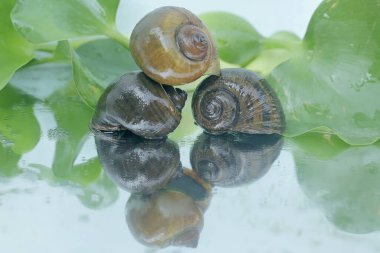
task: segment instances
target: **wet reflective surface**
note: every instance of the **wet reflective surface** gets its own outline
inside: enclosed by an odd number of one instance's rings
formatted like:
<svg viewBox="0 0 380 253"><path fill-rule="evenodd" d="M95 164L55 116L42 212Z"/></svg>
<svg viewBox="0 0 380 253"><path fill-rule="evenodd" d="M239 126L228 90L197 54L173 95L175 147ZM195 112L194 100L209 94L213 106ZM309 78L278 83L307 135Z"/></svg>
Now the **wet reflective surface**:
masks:
<svg viewBox="0 0 380 253"><path fill-rule="evenodd" d="M183 112L183 119L178 129L165 140L148 141L132 135L92 135L87 127L94 112L82 103L69 79L70 71L65 65L55 64L49 70L61 73L62 79L52 82L51 91L39 92L27 72L36 67L23 70L0 94L0 252L154 252L161 247L160 252L369 252L380 252L380 144L365 146L349 146L334 136L311 134L292 139L275 136L258 136L238 135L212 136L204 133L193 124L188 100ZM37 74L34 78L49 80L49 75Z"/></svg>

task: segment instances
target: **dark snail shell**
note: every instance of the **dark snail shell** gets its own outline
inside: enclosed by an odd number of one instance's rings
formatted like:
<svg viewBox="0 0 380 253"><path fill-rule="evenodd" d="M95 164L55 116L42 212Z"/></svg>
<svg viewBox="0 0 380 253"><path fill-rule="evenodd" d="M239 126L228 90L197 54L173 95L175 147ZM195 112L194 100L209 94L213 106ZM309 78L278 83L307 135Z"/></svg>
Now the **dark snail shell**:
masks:
<svg viewBox="0 0 380 253"><path fill-rule="evenodd" d="M280 153L283 143L281 136L277 135L222 135L218 136L206 134L201 134L192 148L191 153L190 160L194 170L200 177L216 186L225 187L234 187L251 183L257 180L267 173L273 163L277 158Z"/></svg>
<svg viewBox="0 0 380 253"><path fill-rule="evenodd" d="M197 124L201 126L206 131L212 134L221 134L229 132L236 132L252 134L279 134L283 133L285 126L285 121L283 111L280 103L274 91L270 86L265 79L248 70L236 68L237 69L222 69L220 77L215 76L211 76L205 79L197 88L193 96L192 105L193 115Z"/></svg>
<svg viewBox="0 0 380 253"><path fill-rule="evenodd" d="M150 79L143 72L133 72L124 75L118 80L107 88L99 100L90 126L94 131L111 132L127 130L137 135L150 139L162 138L166 136L171 132L179 125L181 118L181 111L188 95L182 90L168 86L159 84Z"/></svg>
<svg viewBox="0 0 380 253"><path fill-rule="evenodd" d="M220 69L216 48L209 32L200 19L188 10L178 7L161 7L151 12L141 19L135 27L131 35L130 44L130 49L135 61L148 76L159 83L171 85L177 85L191 82L197 79L206 73L211 74L219 75Z"/></svg>
<svg viewBox="0 0 380 253"><path fill-rule="evenodd" d="M115 136L108 134L99 133L95 135L95 140L100 161L103 167L113 182L123 189L133 193L145 194L152 193L165 186L172 177L176 174L177 170L182 168L180 161L180 157L178 145L174 142L168 139L158 140L148 140L132 134L120 136Z"/></svg>

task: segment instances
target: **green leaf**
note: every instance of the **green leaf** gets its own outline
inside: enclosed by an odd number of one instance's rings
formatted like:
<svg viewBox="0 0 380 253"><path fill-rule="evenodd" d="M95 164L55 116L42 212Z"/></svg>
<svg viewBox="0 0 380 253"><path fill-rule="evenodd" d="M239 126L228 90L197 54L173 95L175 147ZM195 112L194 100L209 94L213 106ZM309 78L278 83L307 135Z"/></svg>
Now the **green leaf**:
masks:
<svg viewBox="0 0 380 253"><path fill-rule="evenodd" d="M179 141L186 140L186 138L200 134L203 130L194 123L194 119L192 113L191 104L193 93L194 92L188 92L188 96L185 104L184 107L181 112L182 118L180 123L174 132L170 133L168 137L172 140L177 142Z"/></svg>
<svg viewBox="0 0 380 253"><path fill-rule="evenodd" d="M0 143L0 162L1 160L0 167L0 178L2 177L6 177L10 178L18 175L22 173L22 170L18 167L18 163L22 155L16 154L9 148L5 147Z"/></svg>
<svg viewBox="0 0 380 253"><path fill-rule="evenodd" d="M223 12L211 12L200 15L200 17L211 32L217 46L219 55L221 59L227 62L244 66L250 62L259 54L262 37L251 24L244 19L231 13Z"/></svg>
<svg viewBox="0 0 380 253"><path fill-rule="evenodd" d="M83 183L88 183L86 179L80 180L78 178L78 169L81 170L80 167L75 167L74 164L84 144L89 137L89 130L88 125L92 117L93 111L83 103L77 94L74 84L72 83L60 90L58 90L47 99L47 103L54 115L57 124L57 128L51 130L51 138L56 140L56 146L52 168L54 174L57 178L72 181ZM98 169L94 168L86 171L96 175L86 175L90 178L96 178L99 174Z"/></svg>
<svg viewBox="0 0 380 253"><path fill-rule="evenodd" d="M115 18L119 0L67 0L63 1L59 0L18 0L12 12L12 21L17 30L28 40L34 43L40 43L63 40L85 36L103 35L107 35L111 37L116 37L122 40L121 36L117 31L115 25Z"/></svg>
<svg viewBox="0 0 380 253"><path fill-rule="evenodd" d="M119 191L116 185L112 182L103 170L101 174L97 179L97 180L90 185L83 189L83 193L77 195L82 204L88 208L92 209L97 210L108 207L109 206L116 202L119 196ZM98 161L99 166L101 161Z"/></svg>
<svg viewBox="0 0 380 253"><path fill-rule="evenodd" d="M71 65L64 63L53 62L51 63L46 63L28 66L19 70L14 76L11 81L12 86L18 89L31 96L40 100L44 100L50 96L55 92L60 89L66 86L68 82L72 79L72 74Z"/></svg>
<svg viewBox="0 0 380 253"><path fill-rule="evenodd" d="M271 37L263 39L260 53L255 59L246 66L246 68L254 71L263 76L266 76L270 74L272 70L280 64L286 61L292 57L298 54L301 49L302 52L302 41L294 34L290 32L286 32L285 31L274 33Z"/></svg>
<svg viewBox="0 0 380 253"><path fill-rule="evenodd" d="M269 81L275 88L283 105L287 121L287 129L285 134L289 136L296 136L320 127L327 128L348 143L354 145L374 143L380 136L380 100L378 96L380 92L380 6L378 0L367 0L363 2L354 0L338 0L332 1L326 0L318 7L311 20L304 40L302 52L292 59L276 68L271 74Z"/></svg>
<svg viewBox="0 0 380 253"><path fill-rule="evenodd" d="M100 175L102 171L102 168L99 160L98 157L95 157L90 159L83 163L78 164L73 166L72 172L70 176L70 180L71 180L78 183L82 185L87 185L97 180Z"/></svg>
<svg viewBox="0 0 380 253"><path fill-rule="evenodd" d="M0 92L0 136L3 136L7 142L10 142L11 149L17 154L23 154L33 149L37 144L40 138L40 126L34 114L33 107L36 101L36 100L10 85Z"/></svg>
<svg viewBox="0 0 380 253"><path fill-rule="evenodd" d="M306 194L312 201L317 203L324 211L328 219L336 226L340 229L347 232L361 234L380 230L379 208L380 198L380 162L379 158L380 148L380 142L367 146L349 146L336 137L332 136L312 134L307 134L298 138L291 140L292 148L297 169L296 171L299 183Z"/></svg>
<svg viewBox="0 0 380 253"><path fill-rule="evenodd" d="M32 46L21 37L14 29L10 19L10 13L15 2L15 0L2 0L0 3L0 50L1 54L0 61L0 90L3 89L17 69L24 65L33 58L33 50Z"/></svg>
<svg viewBox="0 0 380 253"><path fill-rule="evenodd" d="M95 108L97 101L107 86L123 74L133 71L139 70L133 59L129 50L117 42L111 39L100 39L81 45L76 51L72 51L72 61L74 78L78 91L82 98L90 107Z"/></svg>

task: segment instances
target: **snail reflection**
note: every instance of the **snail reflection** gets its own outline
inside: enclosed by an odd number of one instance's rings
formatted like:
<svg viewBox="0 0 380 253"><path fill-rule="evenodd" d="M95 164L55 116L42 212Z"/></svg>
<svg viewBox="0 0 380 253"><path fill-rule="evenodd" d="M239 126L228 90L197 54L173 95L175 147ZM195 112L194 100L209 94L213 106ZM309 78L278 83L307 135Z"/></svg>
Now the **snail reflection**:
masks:
<svg viewBox="0 0 380 253"><path fill-rule="evenodd" d="M156 140L148 140L129 133L124 133L120 135L110 134L101 134L97 133L95 137L98 155L103 167L111 179L121 188L129 192L134 193L146 194L154 192L164 186L177 172L181 167L179 151L177 144L168 139Z"/></svg>
<svg viewBox="0 0 380 253"><path fill-rule="evenodd" d="M191 163L193 168L200 177L216 186L225 187L234 187L251 183L265 175L279 155L283 145L283 139L278 135L249 135L245 134L233 135L224 135L218 136L206 134L201 134L198 138L193 147L191 153Z"/></svg>
<svg viewBox="0 0 380 253"><path fill-rule="evenodd" d="M199 178L197 174L188 169L184 169L171 179L167 185L155 193L150 195L144 195L132 194L126 205L126 218L129 229L136 239L141 243L147 246L153 247L182 246L195 248L198 244L199 239L204 223L204 214L211 199L211 186Z"/></svg>
<svg viewBox="0 0 380 253"><path fill-rule="evenodd" d="M182 168L177 144L168 139L154 140L147 140L130 133L116 134L101 134L97 133L95 138L100 161L112 180L121 188L132 193L126 205L125 213L128 226L135 239L146 246L163 248L172 245L179 246L196 247L203 227L203 215L206 210L211 199L211 186L191 170Z"/></svg>

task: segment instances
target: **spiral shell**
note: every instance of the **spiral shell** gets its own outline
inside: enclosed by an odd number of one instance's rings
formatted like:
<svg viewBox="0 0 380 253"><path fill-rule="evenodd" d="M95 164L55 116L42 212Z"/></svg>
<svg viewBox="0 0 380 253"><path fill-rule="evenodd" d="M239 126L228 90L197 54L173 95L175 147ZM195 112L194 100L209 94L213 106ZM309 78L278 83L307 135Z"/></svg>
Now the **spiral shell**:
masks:
<svg viewBox="0 0 380 253"><path fill-rule="evenodd" d="M191 164L195 172L202 178L213 185L223 187L235 187L251 183L257 180L266 174L269 169L280 153L283 143L281 136L277 135L222 135L218 136L206 134L201 134L192 148L190 158Z"/></svg>
<svg viewBox="0 0 380 253"><path fill-rule="evenodd" d="M98 156L103 167L112 181L118 185L122 189L132 193L147 194L155 192L166 185L171 178L175 175L178 170L182 168L180 161L179 149L177 144L169 139L157 140L148 140L132 134L117 136L100 133L94 135L97 148Z"/></svg>
<svg viewBox="0 0 380 253"><path fill-rule="evenodd" d="M281 105L275 93L266 80L247 70L246 69L222 69L220 77L215 76L211 76L205 79L198 87L193 95L192 104L193 115L197 124L201 126L206 131L212 134L221 134L229 132L236 132L252 134L279 134L283 133L285 126L285 119Z"/></svg>
<svg viewBox="0 0 380 253"><path fill-rule="evenodd" d="M181 118L181 111L185 103L187 96L185 92L177 88L156 83L141 72L133 72L124 75L117 81L107 88L100 98L90 126L94 131L111 132L127 130L137 135L150 139L156 139L165 137L179 125Z"/></svg>
<svg viewBox="0 0 380 253"><path fill-rule="evenodd" d="M161 7L151 12L141 19L135 27L132 33L130 41L130 49L135 61L148 76L159 83L171 85L177 85L191 82L197 79L205 73L219 75L220 69L216 48L209 32L200 19L188 10L178 7Z"/></svg>

